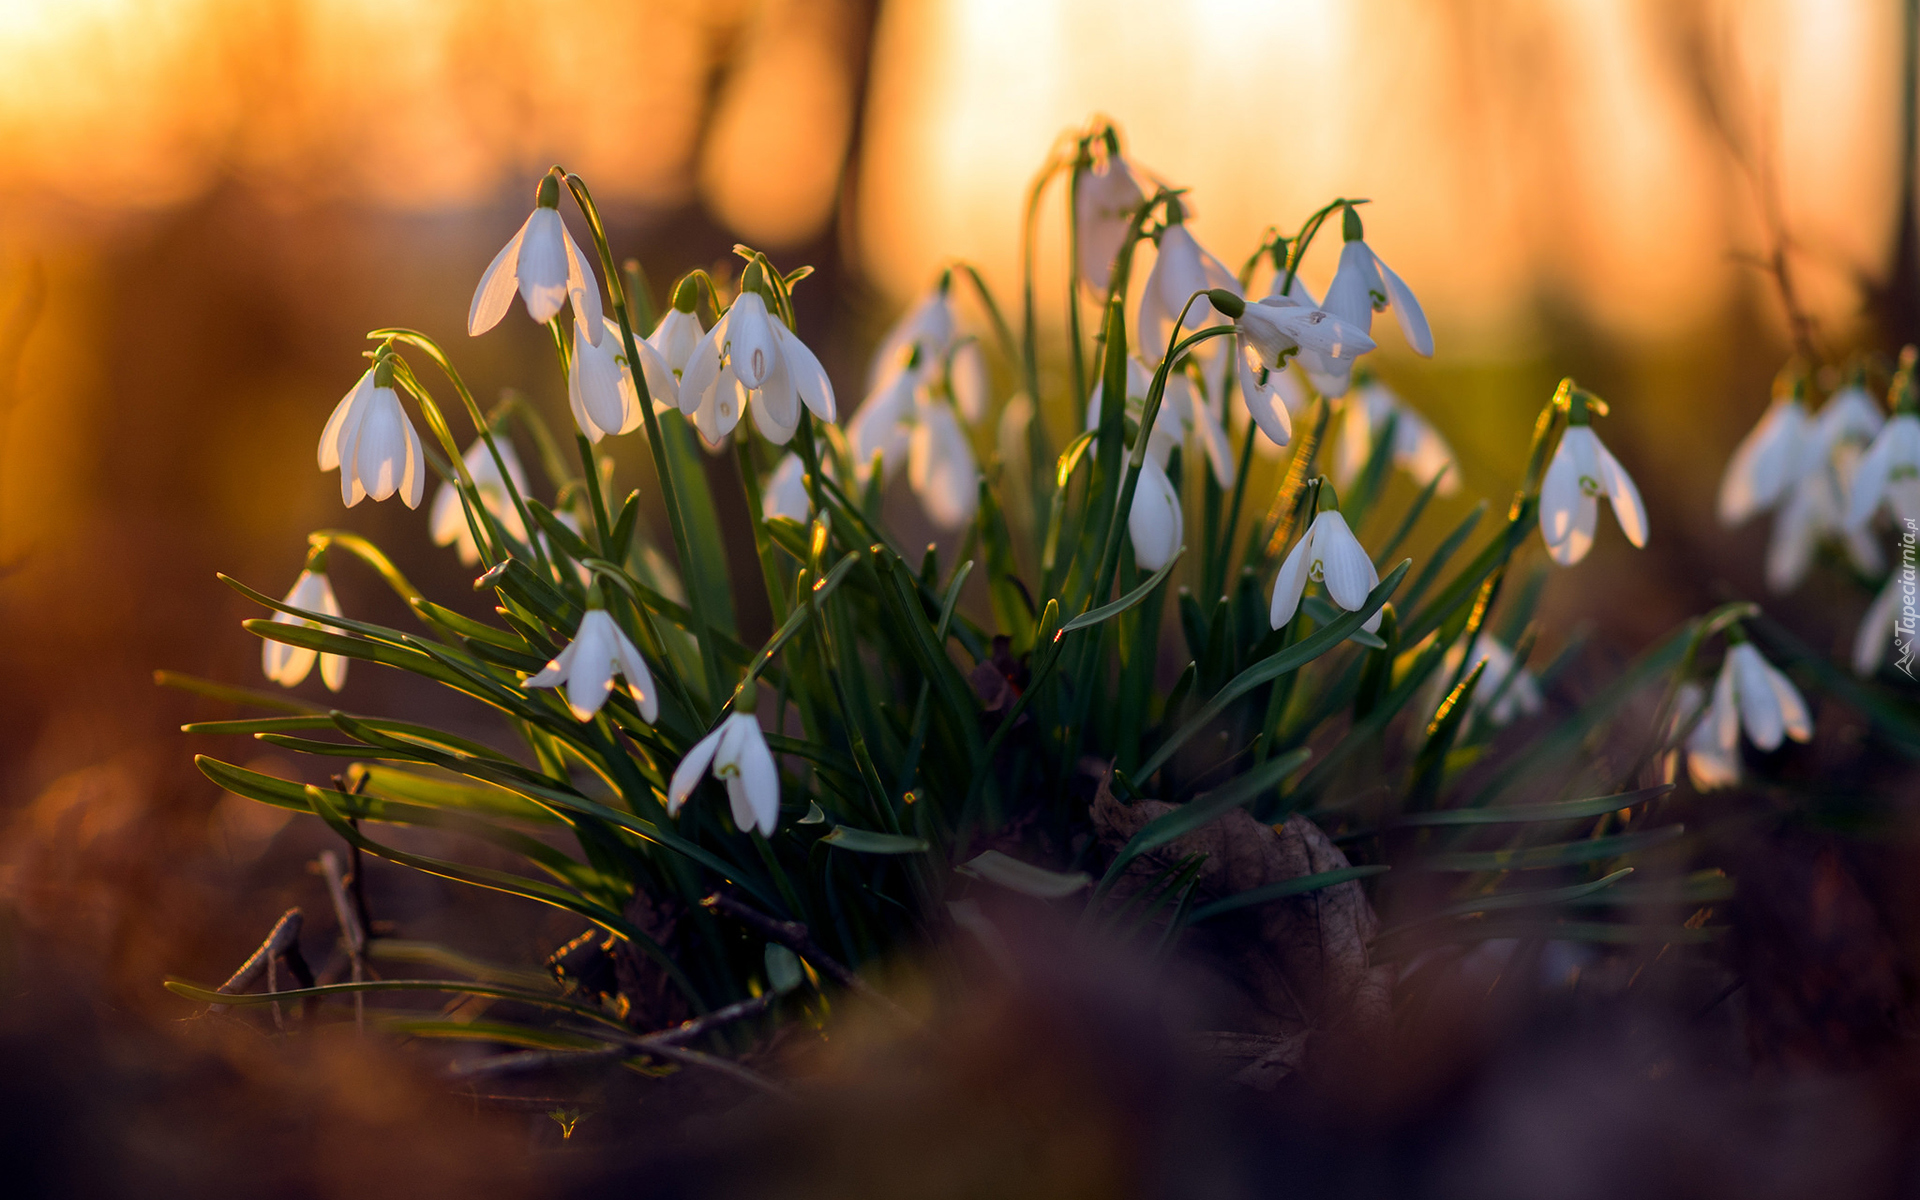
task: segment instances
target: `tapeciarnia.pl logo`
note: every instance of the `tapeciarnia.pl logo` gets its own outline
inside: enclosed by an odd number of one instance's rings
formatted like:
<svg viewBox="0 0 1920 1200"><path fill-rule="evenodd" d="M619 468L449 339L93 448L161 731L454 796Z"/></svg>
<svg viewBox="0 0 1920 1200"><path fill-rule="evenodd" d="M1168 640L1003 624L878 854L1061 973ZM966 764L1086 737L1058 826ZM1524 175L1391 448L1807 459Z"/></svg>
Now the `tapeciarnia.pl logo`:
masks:
<svg viewBox="0 0 1920 1200"><path fill-rule="evenodd" d="M1907 518L1901 541L1900 597L1901 607L1894 624L1894 642L1899 656L1894 666L1913 680L1916 645L1916 632L1920 625L1920 615L1916 603L1920 587L1916 573L1916 521Z"/></svg>

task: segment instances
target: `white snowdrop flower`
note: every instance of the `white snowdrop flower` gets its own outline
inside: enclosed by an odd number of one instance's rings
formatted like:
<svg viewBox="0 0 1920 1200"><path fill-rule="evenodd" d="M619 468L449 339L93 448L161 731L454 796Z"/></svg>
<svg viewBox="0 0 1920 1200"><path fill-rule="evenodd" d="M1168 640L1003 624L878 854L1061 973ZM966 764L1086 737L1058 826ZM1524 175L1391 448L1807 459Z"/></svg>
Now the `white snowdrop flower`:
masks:
<svg viewBox="0 0 1920 1200"><path fill-rule="evenodd" d="M1183 329L1194 330L1218 323L1221 319L1205 296L1186 308L1193 293L1221 289L1239 296L1241 289L1235 276L1219 259L1199 245L1181 221L1176 219L1159 233L1159 250L1144 287L1138 311L1137 335L1143 347L1157 351L1171 343L1177 318L1187 309ZM1175 219L1182 213L1177 200L1169 203Z"/></svg>
<svg viewBox="0 0 1920 1200"><path fill-rule="evenodd" d="M390 360L384 352L338 404L324 427L318 447L318 467L323 471L339 469L343 502L350 508L369 496L379 502L398 493L409 508L417 508L423 494L426 472L424 449L394 390Z"/></svg>
<svg viewBox="0 0 1920 1200"><path fill-rule="evenodd" d="M543 669L526 679L524 687L565 687L568 707L579 721L591 721L612 693L614 673L624 676L628 691L645 722L652 724L658 716L658 697L651 674L644 658L603 607L589 607L573 640Z"/></svg>
<svg viewBox="0 0 1920 1200"><path fill-rule="evenodd" d="M1149 453L1143 460L1128 518L1128 528L1137 567L1150 572L1159 571L1178 554L1183 543L1184 519L1179 497L1161 464Z"/></svg>
<svg viewBox="0 0 1920 1200"><path fill-rule="evenodd" d="M339 692L345 684L348 661L344 656L328 654L267 639L263 645L262 670L268 679L290 688L302 683L318 660L322 681L330 691ZM343 614L324 569L324 556L314 555L282 601L285 605L337 618ZM308 628L328 628L318 622L276 610L270 620Z"/></svg>
<svg viewBox="0 0 1920 1200"><path fill-rule="evenodd" d="M764 518L782 517L805 524L811 512L811 498L806 488L804 464L796 453L789 452L779 462L764 488L762 496L762 509Z"/></svg>
<svg viewBox="0 0 1920 1200"><path fill-rule="evenodd" d="M979 471L970 445L951 406L922 392L916 398L908 455L908 474L910 485L935 526L950 530L962 528L972 520L978 507Z"/></svg>
<svg viewBox="0 0 1920 1200"><path fill-rule="evenodd" d="M1434 349L1431 331L1420 304L1405 283L1365 242L1361 220L1351 205L1343 213L1343 234L1345 241L1335 276L1321 306L1364 332L1370 332L1372 312L1391 310L1410 348L1421 357L1431 357Z"/></svg>
<svg viewBox="0 0 1920 1200"><path fill-rule="evenodd" d="M1788 493L1808 464L1813 424L1801 400L1801 384L1796 380L1792 391L1774 400L1755 427L1743 438L1730 459L1722 479L1717 504L1719 518L1724 525L1735 526L1778 503Z"/></svg>
<svg viewBox="0 0 1920 1200"><path fill-rule="evenodd" d="M1462 678L1476 666L1485 663L1470 704L1470 713L1476 717L1485 716L1495 727L1504 726L1517 718L1537 714L1545 707L1537 680L1529 669L1517 665L1512 651L1489 634L1481 633L1474 640L1471 660L1462 672L1462 662L1467 656L1465 644L1458 641L1448 650L1429 690L1427 710L1435 713L1444 700L1447 683L1457 675Z"/></svg>
<svg viewBox="0 0 1920 1200"><path fill-rule="evenodd" d="M1382 435L1391 419L1395 429L1390 455L1392 463L1409 474L1422 488L1439 478L1437 494L1450 495L1458 491L1458 480L1450 447L1432 425L1380 382L1368 377L1344 400L1341 435L1334 463L1334 478L1345 488L1363 471L1377 438Z"/></svg>
<svg viewBox="0 0 1920 1200"><path fill-rule="evenodd" d="M1736 749L1741 728L1757 748L1769 752L1778 748L1784 738L1806 743L1812 736L1812 723L1804 701L1792 682L1765 660L1751 643L1741 639L1730 645L1714 690L1713 709L1708 718L1714 722L1717 744L1731 755Z"/></svg>
<svg viewBox="0 0 1920 1200"><path fill-rule="evenodd" d="M916 412L915 397L918 389L912 376L902 372L888 386L869 395L850 420L846 430L857 482L864 486L874 472L874 458L878 453L882 475L905 459L909 451Z"/></svg>
<svg viewBox="0 0 1920 1200"><path fill-rule="evenodd" d="M1323 482L1318 502L1323 507L1284 561L1276 577L1270 609L1270 626L1276 630L1285 627L1295 616L1309 581L1321 582L1333 604L1349 612L1363 608L1371 590L1379 584L1378 574L1370 557L1351 532L1332 495L1332 489ZM1368 633L1378 630L1382 613L1377 609L1362 626Z"/></svg>
<svg viewBox="0 0 1920 1200"><path fill-rule="evenodd" d="M1852 474L1851 495L1844 523L1850 528L1862 528L1883 503L1902 522L1920 522L1920 415L1903 408L1888 420L1858 462Z"/></svg>
<svg viewBox="0 0 1920 1200"><path fill-rule="evenodd" d="M1862 618L1853 644L1852 663L1855 673L1864 678L1873 677L1886 660L1890 644L1896 644L1896 630L1906 635L1905 644L1911 646L1920 625L1920 581L1913 567L1903 566L1895 569Z"/></svg>
<svg viewBox="0 0 1920 1200"><path fill-rule="evenodd" d="M779 816L780 784L777 766L751 706L751 688L736 701L736 708L713 730L691 748L670 779L667 814L674 817L710 768L712 777L726 781L734 823L741 832L757 828L764 837L774 834Z"/></svg>
<svg viewBox="0 0 1920 1200"><path fill-rule="evenodd" d="M1082 280L1093 289L1103 292L1110 286L1113 269L1132 218L1147 197L1128 161L1109 145L1108 152L1078 172L1075 204L1078 267Z"/></svg>
<svg viewBox="0 0 1920 1200"><path fill-rule="evenodd" d="M1633 481L1591 430L1583 402L1576 398L1569 426L1564 431L1546 473L1540 493L1540 528L1551 557L1562 566L1571 566L1586 557L1596 533L1599 498L1606 497L1627 540L1636 548L1645 546L1648 530L1646 511Z"/></svg>
<svg viewBox="0 0 1920 1200"><path fill-rule="evenodd" d="M770 313L760 292L746 289L703 339L681 377L679 397L681 411L692 417L708 446L716 446L734 428L750 398L755 425L770 441L784 445L798 427L801 402L821 420L833 421L836 414L832 387L817 358L779 317ZM748 284L761 274L757 265L748 269Z"/></svg>
<svg viewBox="0 0 1920 1200"><path fill-rule="evenodd" d="M603 336L602 313L598 284L589 262L569 234L558 211L559 179L550 172L539 183L534 212L484 271L471 303L468 325L470 336L479 336L494 327L505 314L516 291L522 298L530 318L544 325L571 299L576 327L585 326L587 339L597 345Z"/></svg>
<svg viewBox="0 0 1920 1200"><path fill-rule="evenodd" d="M1821 463L1802 475L1782 504L1771 531L1764 572L1770 589L1780 594L1799 586L1811 568L1819 544L1829 537L1838 537L1850 557L1863 572L1873 576L1885 570L1881 549L1864 524L1850 528L1844 526L1845 499L1840 482L1846 471L1849 459L1858 456L1851 446L1842 446L1836 454L1837 463Z"/></svg>
<svg viewBox="0 0 1920 1200"><path fill-rule="evenodd" d="M1244 349L1262 366L1277 367L1285 356L1312 351L1327 360L1348 364L1376 347L1372 338L1364 331L1325 309L1311 309L1266 298L1250 304L1222 288L1208 293L1214 307L1231 316L1239 330Z"/></svg>
<svg viewBox="0 0 1920 1200"><path fill-rule="evenodd" d="M583 325L574 324L574 357L568 380L569 405L578 428L595 444L606 436L628 433L640 427L644 420L634 379L624 351L624 339L613 320L604 320L604 336L596 346L583 335ZM644 378L656 412L668 411L678 404L678 383L664 357L648 342L636 339L635 348L641 359Z"/></svg>
<svg viewBox="0 0 1920 1200"><path fill-rule="evenodd" d="M498 520L508 536L521 543L529 542L528 531L507 489L498 466L484 439L476 438L462 457L485 510ZM430 510L430 531L434 545L455 545L461 564L471 566L480 562L480 553L457 488L453 482L442 482ZM514 490L524 497L528 491L526 477L510 441L503 437L496 437L496 444Z"/></svg>
<svg viewBox="0 0 1920 1200"><path fill-rule="evenodd" d="M957 412L969 424L979 423L987 414L990 386L985 358L978 339L964 338L953 346L947 355L948 389Z"/></svg>
<svg viewBox="0 0 1920 1200"><path fill-rule="evenodd" d="M1720 722L1706 690L1696 683L1687 680L1678 687L1669 734L1669 740L1691 725L1683 746L1688 777L1695 789L1703 792L1737 785L1741 773L1737 746L1722 746L1720 739ZM1667 783L1675 782L1681 750L1677 749L1667 754L1664 773Z"/></svg>

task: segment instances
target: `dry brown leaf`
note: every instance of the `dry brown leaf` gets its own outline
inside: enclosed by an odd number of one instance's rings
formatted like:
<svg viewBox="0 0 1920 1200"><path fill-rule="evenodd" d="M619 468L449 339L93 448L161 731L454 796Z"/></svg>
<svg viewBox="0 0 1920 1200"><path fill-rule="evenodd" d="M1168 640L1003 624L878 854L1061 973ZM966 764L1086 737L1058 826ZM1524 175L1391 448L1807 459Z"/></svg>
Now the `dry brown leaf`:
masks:
<svg viewBox="0 0 1920 1200"><path fill-rule="evenodd" d="M1336 1035L1372 1041L1385 1033L1390 1012L1391 970L1370 963L1368 948L1379 922L1357 880L1222 915L1188 931L1188 946L1215 965L1245 1001L1234 1022L1273 1040L1255 1060L1254 1080L1268 1085L1300 1062L1308 1035ZM1254 888L1347 867L1348 860L1313 822L1296 814L1279 827L1263 824L1238 808L1206 826L1134 860L1116 884L1114 894L1124 899L1191 854L1206 854L1196 879L1199 903L1225 898ZM1105 848L1114 854L1145 825L1176 806L1151 799L1122 804L1103 779L1093 807L1094 825Z"/></svg>

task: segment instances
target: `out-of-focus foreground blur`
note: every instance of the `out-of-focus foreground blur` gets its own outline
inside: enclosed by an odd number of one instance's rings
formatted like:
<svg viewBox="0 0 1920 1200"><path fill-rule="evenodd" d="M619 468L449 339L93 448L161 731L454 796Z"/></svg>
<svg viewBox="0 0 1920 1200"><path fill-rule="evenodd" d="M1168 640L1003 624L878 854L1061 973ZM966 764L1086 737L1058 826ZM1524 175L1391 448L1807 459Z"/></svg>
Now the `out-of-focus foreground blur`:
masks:
<svg viewBox="0 0 1920 1200"><path fill-rule="evenodd" d="M182 1049L150 1028L193 1011L159 990L162 975L223 979L290 904L325 922L325 888L303 866L329 838L217 789L194 770L182 722L227 711L150 683L155 667L258 685L259 643L238 624L256 611L214 578L218 570L279 595L301 567L307 530L343 526L379 541L432 595L464 594L472 575L428 540L424 515L387 503L346 509L312 458L322 423L360 370L367 329L406 324L441 339L485 401L512 387L567 420L545 333L521 319L469 341L462 322L479 271L526 214L536 176L557 161L596 189L618 254L638 256L656 287L746 241L820 272L801 287L800 321L851 410L877 329L954 258L972 260L1004 296L1016 293L1021 198L1060 130L1104 112L1127 131L1131 157L1192 194L1194 233L1230 262L1335 195L1365 196L1368 238L1422 297L1439 347L1430 364L1385 336L1379 371L1446 432L1470 496L1507 494L1535 412L1563 373L1614 401L1607 440L1644 489L1654 532L1643 555L1606 533L1587 568L1554 576L1541 615L1555 642L1587 622L1601 651L1622 659L1689 614L1732 596L1762 597L1762 530L1720 530L1711 503L1728 451L1759 414L1791 339L1766 258L1779 246L1823 348L1896 347L1920 333L1901 6L1896 0L899 0L0 0L0 628L9 684L0 695L1 1046L46 1079L47 1128L138 1120L156 1147L171 1137L154 1099L175 1085L382 1096L372 1112L329 1108L316 1158L432 1144L433 1088L328 1044L267 1065L260 1048ZM579 930L562 918L376 865L377 909L407 913L411 929L501 962L532 963ZM1836 600L1815 584L1768 607L1841 649L1865 600ZM352 708L396 713L442 700L362 663L344 693ZM365 573L336 573L347 612L397 620L397 601ZM505 1179L485 1156L410 1163L450 1189ZM131 1098L90 1108L58 1079L121 1079ZM368 1181L296 1172L258 1185L332 1195ZM216 1107L240 1132L191 1142L198 1154L241 1153L253 1120ZM616 448L622 490L651 482L638 444ZM1062 248L1053 223L1039 246L1041 278L1060 280ZM1318 294L1335 257L1323 246L1304 272Z"/></svg>

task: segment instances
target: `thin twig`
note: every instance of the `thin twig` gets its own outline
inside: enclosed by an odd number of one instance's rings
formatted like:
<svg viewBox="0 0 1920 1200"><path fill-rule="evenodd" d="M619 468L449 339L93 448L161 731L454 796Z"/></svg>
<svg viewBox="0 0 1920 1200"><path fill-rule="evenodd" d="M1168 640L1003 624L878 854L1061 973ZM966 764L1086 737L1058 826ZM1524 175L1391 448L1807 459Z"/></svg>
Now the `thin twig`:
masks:
<svg viewBox="0 0 1920 1200"><path fill-rule="evenodd" d="M288 910L274 926L265 940L228 980L214 990L223 994L235 994L245 989L267 971L272 960L284 954L287 947L297 945L297 939L303 923L303 912L297 907ZM226 1011L227 1005L212 1005L210 1011Z"/></svg>
<svg viewBox="0 0 1920 1200"><path fill-rule="evenodd" d="M364 982L366 973L366 933L348 891L339 858L329 849L320 854L318 864L327 884L331 902L351 959L352 983ZM354 993L356 1029L364 1034L364 997L362 993Z"/></svg>
<svg viewBox="0 0 1920 1200"><path fill-rule="evenodd" d="M771 993L733 1004L660 1033L617 1041L601 1048L578 1051L525 1051L498 1055L454 1068L447 1073L456 1080L489 1077L645 1055L718 1071L756 1088L774 1095L788 1096L788 1090L773 1080L729 1060L684 1048L684 1044L725 1025L765 1013L779 997L779 993Z"/></svg>
<svg viewBox="0 0 1920 1200"><path fill-rule="evenodd" d="M777 920L723 893L713 893L700 902L709 910L732 917L773 941L785 946L845 987L861 996L906 1024L919 1025L912 1015L863 980L853 971L830 956L812 939L805 923Z"/></svg>

